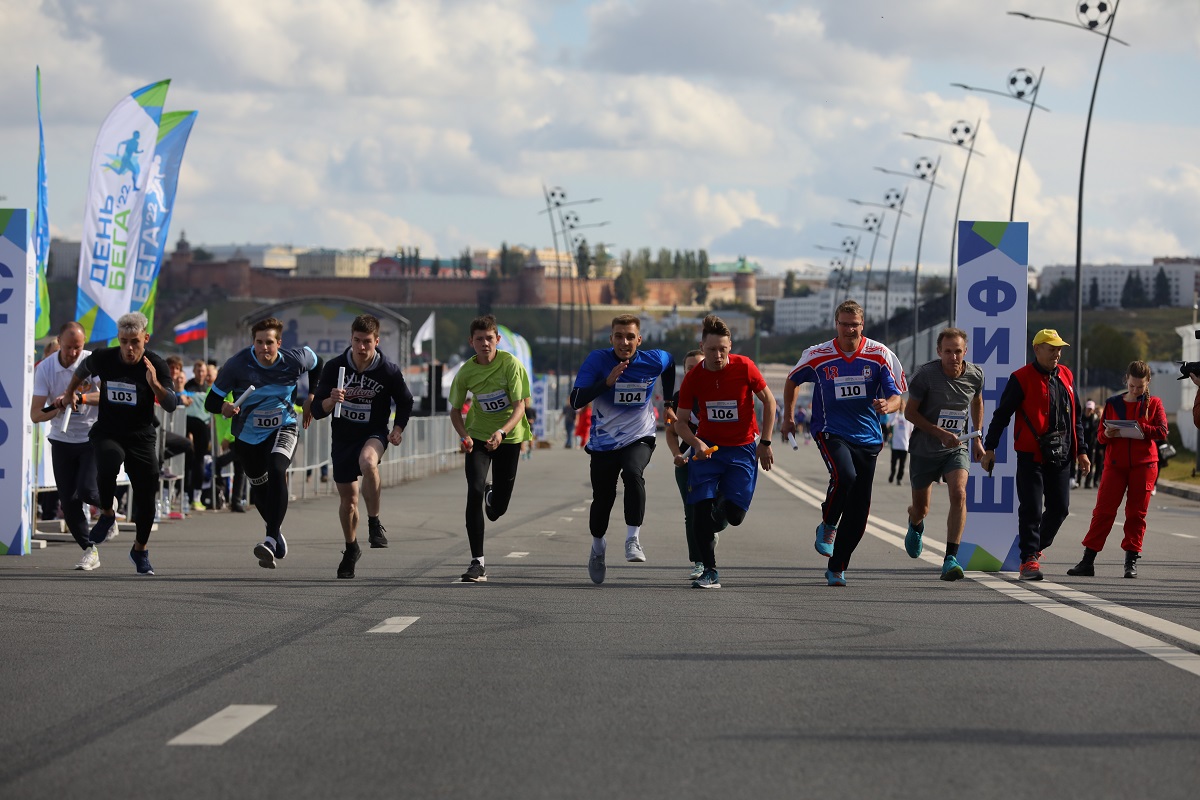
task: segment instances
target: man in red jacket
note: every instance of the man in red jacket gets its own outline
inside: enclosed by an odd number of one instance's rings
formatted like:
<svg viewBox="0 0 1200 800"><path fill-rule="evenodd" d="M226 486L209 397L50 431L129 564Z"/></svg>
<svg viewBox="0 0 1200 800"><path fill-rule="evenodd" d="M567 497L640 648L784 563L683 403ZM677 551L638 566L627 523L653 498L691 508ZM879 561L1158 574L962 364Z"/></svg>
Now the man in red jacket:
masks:
<svg viewBox="0 0 1200 800"><path fill-rule="evenodd" d="M1059 364L1062 348L1069 345L1053 330L1043 329L1032 338L1035 360L1010 375L994 413L984 441L985 453L979 464L990 473L994 465L1000 437L1014 415L1014 448L1017 454L1016 487L1018 502L1018 538L1021 580L1041 580L1040 560L1044 551L1050 547L1069 510L1072 459L1077 462L1081 476L1090 472L1090 462L1082 447L1083 435L1080 407L1070 370Z"/></svg>

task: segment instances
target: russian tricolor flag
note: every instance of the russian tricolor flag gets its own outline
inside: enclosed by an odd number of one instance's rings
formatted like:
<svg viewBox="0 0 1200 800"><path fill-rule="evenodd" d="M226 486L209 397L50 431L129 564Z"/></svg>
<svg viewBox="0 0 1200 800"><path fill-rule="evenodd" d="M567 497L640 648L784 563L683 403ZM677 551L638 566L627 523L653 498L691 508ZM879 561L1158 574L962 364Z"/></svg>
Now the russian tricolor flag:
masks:
<svg viewBox="0 0 1200 800"><path fill-rule="evenodd" d="M182 344L207 338L207 324L208 320L207 309L201 314L174 327L175 344Z"/></svg>

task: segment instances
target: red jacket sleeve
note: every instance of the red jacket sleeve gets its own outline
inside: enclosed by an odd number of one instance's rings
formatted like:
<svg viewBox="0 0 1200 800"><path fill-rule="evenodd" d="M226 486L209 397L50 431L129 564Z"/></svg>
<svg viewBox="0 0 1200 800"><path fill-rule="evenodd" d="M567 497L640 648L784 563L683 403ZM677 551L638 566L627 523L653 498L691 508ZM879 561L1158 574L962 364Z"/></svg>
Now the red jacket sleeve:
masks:
<svg viewBox="0 0 1200 800"><path fill-rule="evenodd" d="M1147 419L1140 420L1141 426L1147 438L1156 441L1166 441L1168 433L1168 422L1165 409L1160 398L1156 396L1150 396L1147 403Z"/></svg>

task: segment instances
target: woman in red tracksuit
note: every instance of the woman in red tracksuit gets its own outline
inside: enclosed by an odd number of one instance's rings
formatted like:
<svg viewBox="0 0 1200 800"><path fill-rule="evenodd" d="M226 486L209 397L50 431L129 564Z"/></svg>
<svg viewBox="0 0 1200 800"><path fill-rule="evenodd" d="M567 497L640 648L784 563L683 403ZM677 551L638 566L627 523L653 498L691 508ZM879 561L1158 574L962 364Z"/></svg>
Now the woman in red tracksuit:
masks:
<svg viewBox="0 0 1200 800"><path fill-rule="evenodd" d="M1073 576L1094 576L1094 558L1102 548L1115 520L1122 497L1126 496L1124 536L1121 546L1125 553L1124 578L1137 578L1136 562L1140 557L1146 526L1146 518L1151 492L1158 474L1157 442L1167 438L1168 422L1161 400L1148 394L1151 376L1149 368L1144 361L1134 361L1129 366L1126 377L1127 392L1109 398L1105 404L1097 437L1099 443L1106 445L1104 469L1090 526L1083 542L1085 549L1082 561L1067 572ZM1110 420L1135 420L1143 438L1119 436L1103 424Z"/></svg>

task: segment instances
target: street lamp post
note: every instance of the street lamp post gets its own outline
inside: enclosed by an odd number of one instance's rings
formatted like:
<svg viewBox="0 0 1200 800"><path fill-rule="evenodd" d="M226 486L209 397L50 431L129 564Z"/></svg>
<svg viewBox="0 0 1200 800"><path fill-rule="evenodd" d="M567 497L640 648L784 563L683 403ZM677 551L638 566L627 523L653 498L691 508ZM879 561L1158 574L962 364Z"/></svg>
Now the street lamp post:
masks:
<svg viewBox="0 0 1200 800"><path fill-rule="evenodd" d="M930 205L933 188L942 186L935 181L940 167L941 155L933 163L927 157L921 157L915 162L913 174L875 167L876 171L920 180L929 184L920 226L914 268L913 285L914 289L912 334L913 362L916 363L917 351L917 336L919 328L919 277L920 259L923 242L923 235Z"/></svg>
<svg viewBox="0 0 1200 800"><path fill-rule="evenodd" d="M1006 83L1008 92L1003 92L954 82L950 85L969 91L988 93L1013 98L1029 106L1015 169L1009 221L1013 221L1015 213L1015 203L1022 159L1033 111L1036 107L1049 112L1047 108L1036 103L1044 74L1043 66L1035 79L1030 69L1018 68L1009 73Z"/></svg>
<svg viewBox="0 0 1200 800"><path fill-rule="evenodd" d="M873 213L869 213L864 217L862 226L855 226L834 222L835 226L847 229L858 230L874 234L864 282L864 307L869 301L870 283L875 253L881 233L882 222L879 216ZM847 300L849 295L849 287L847 293Z"/></svg>
<svg viewBox="0 0 1200 800"><path fill-rule="evenodd" d="M1082 268L1083 204L1088 145L1092 120L1099 82L1107 50L1110 40L1126 46L1129 44L1111 35L1120 0L1102 1L1093 3L1078 3L1076 7L1078 23L1033 15L1022 12L1008 12L1008 14L1033 21L1042 21L1065 25L1087 32L1103 36L1104 40L1098 63L1086 121L1082 148L1077 207L1074 332L1073 358L1076 370L1081 370L1083 288L1082 283Z"/></svg>
<svg viewBox="0 0 1200 800"><path fill-rule="evenodd" d="M885 192L883 203L874 203L857 200L849 200L854 204L862 206L872 206L897 211L893 234L890 241L888 260L885 276L884 305L884 330L883 339L885 343L890 343L890 275L892 267L895 246L901 217L909 215L903 210L907 195L907 187L903 191L891 188Z"/></svg>
<svg viewBox="0 0 1200 800"><path fill-rule="evenodd" d="M950 128L951 139L939 139L906 132L905 135L915 139L951 144L961 148L969 142L967 156L960 184L952 229L952 239L950 251L949 274L949 320L953 323L955 316L955 278L957 229L963 195L971 158L976 152L974 148L977 134L981 119L979 119L973 129L970 123L963 120L956 121Z"/></svg>

